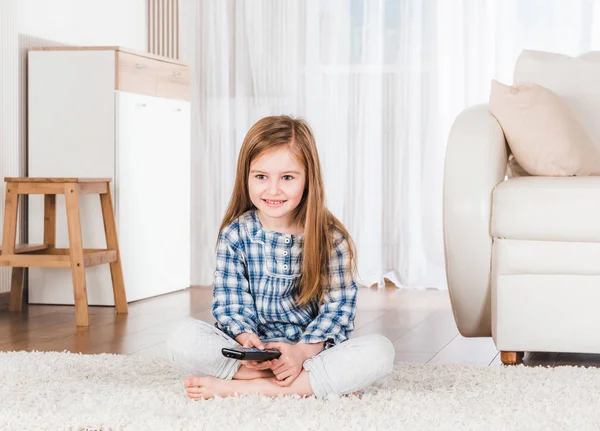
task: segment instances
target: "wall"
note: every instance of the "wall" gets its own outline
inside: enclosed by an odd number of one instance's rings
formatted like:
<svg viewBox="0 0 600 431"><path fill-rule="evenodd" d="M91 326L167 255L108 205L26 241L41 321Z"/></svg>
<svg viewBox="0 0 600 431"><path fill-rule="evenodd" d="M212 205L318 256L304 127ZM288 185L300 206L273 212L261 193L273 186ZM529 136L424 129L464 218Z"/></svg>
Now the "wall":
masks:
<svg viewBox="0 0 600 431"><path fill-rule="evenodd" d="M146 0L0 0L0 177L2 181L0 189L0 227L3 223L5 191L4 176L26 176L26 117L27 83L26 68L27 51L30 47L53 45L116 45L140 51L147 51L147 29ZM0 268L0 293L10 291L10 268ZM25 237L19 231L18 235L22 241ZM0 228L0 242L2 233Z"/></svg>
<svg viewBox="0 0 600 431"><path fill-rule="evenodd" d="M16 3L18 32L71 45L119 45L131 49L146 50L147 44L146 21L146 0L17 0L11 0Z"/></svg>
<svg viewBox="0 0 600 431"><path fill-rule="evenodd" d="M202 7L202 3L192 0L182 0L179 5L179 58L188 64L190 69L191 111L191 138L192 142L191 161L191 285L206 285L211 284L212 280L207 274L212 275L212 269L214 265L213 246L216 239L210 230L211 225L203 216L205 209L207 205L212 207L213 202L207 202L205 188L213 186L211 175L214 171L207 161L205 145L201 142L199 125L200 121L200 113L201 83L202 79L210 79L213 75L202 74L201 63L202 35L199 29L199 18Z"/></svg>

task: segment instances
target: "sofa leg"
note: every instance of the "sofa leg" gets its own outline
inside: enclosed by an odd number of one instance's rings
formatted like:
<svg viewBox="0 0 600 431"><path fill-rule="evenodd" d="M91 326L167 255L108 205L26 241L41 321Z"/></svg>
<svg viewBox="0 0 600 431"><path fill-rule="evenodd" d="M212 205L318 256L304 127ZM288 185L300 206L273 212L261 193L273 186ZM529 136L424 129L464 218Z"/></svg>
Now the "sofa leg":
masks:
<svg viewBox="0 0 600 431"><path fill-rule="evenodd" d="M505 365L514 365L522 361L522 360L524 356L524 352L508 351L501 351L500 354L502 363Z"/></svg>

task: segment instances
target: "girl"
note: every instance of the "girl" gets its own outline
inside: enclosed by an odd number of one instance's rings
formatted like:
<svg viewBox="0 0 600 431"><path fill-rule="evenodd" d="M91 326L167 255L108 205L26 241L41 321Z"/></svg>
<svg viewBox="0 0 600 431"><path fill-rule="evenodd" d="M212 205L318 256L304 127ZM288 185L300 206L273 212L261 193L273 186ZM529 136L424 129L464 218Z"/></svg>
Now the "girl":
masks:
<svg viewBox="0 0 600 431"><path fill-rule="evenodd" d="M395 351L392 343L380 334L348 339L354 327L357 287L354 280L355 256L353 242L344 226L326 208L319 159L313 134L306 122L285 116L261 118L247 133L240 151L233 195L221 226L217 246L212 312L217 322L215 326L191 319L180 326L169 339L168 346L172 361L194 375L184 381L189 398L197 399L236 394L260 393L270 397L285 394L324 397L330 394L342 395L356 392L392 371ZM281 352L281 358L265 362L240 361L222 356L221 348L240 347L274 348Z"/></svg>

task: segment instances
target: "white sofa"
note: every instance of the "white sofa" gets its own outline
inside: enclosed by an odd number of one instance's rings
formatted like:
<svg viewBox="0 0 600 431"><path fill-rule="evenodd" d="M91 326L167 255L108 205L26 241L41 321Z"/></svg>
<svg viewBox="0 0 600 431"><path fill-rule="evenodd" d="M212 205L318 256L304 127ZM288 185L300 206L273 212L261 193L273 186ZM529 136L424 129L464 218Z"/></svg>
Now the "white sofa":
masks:
<svg viewBox="0 0 600 431"><path fill-rule="evenodd" d="M467 337L492 337L505 364L516 363L524 352L559 352L600 353L600 177L546 177L520 176L508 168L510 153L501 126L485 105L469 107L456 118L448 140L444 178L444 233L447 279L453 312L460 333ZM600 52L591 52L577 58L535 51L524 51L519 57L514 72L514 83L535 82L550 89L566 100L582 124L596 143L600 143Z"/></svg>

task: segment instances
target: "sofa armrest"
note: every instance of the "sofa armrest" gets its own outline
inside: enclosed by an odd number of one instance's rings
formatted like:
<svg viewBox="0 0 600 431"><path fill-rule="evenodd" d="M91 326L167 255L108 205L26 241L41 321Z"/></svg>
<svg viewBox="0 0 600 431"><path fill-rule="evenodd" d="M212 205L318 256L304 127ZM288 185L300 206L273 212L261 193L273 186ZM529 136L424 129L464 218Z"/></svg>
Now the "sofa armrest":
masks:
<svg viewBox="0 0 600 431"><path fill-rule="evenodd" d="M448 287L455 320L461 335L468 337L478 337L491 336L491 298L490 283L492 240L490 228L493 189L506 178L508 150L505 138L501 127L486 105L478 105L466 109L457 117L450 131L446 152L443 194L443 214L444 246Z"/></svg>

